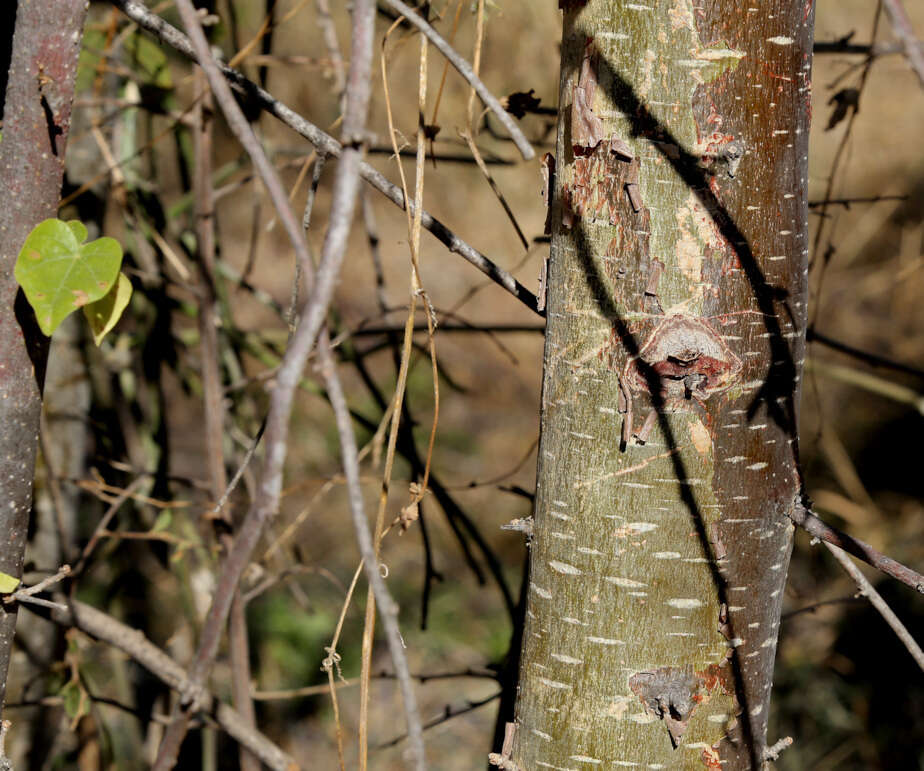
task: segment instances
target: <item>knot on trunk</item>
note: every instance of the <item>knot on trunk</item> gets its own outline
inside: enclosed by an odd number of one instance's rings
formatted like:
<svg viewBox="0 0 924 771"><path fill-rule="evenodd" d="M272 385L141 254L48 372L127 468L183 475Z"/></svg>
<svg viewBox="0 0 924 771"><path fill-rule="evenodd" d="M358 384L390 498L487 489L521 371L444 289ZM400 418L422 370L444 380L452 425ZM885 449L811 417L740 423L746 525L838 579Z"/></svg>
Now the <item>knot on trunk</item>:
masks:
<svg viewBox="0 0 924 771"><path fill-rule="evenodd" d="M632 391L658 394L662 399L691 398L705 399L713 394L726 390L738 380L742 369L742 363L704 319L677 314L667 317L654 329L636 356L628 362L625 371L625 379Z"/></svg>

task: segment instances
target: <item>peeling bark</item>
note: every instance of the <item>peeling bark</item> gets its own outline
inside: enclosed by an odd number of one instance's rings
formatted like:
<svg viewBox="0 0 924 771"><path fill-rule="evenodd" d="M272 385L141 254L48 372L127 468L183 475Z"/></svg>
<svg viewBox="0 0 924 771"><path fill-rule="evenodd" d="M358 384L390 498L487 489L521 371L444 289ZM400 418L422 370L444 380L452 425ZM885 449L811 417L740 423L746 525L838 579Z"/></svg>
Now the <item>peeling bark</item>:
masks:
<svg viewBox="0 0 924 771"><path fill-rule="evenodd" d="M21 576L32 498L32 486L38 438L42 384L49 340L41 334L13 276L13 268L20 248L31 229L42 220L56 216L64 169L64 152L69 128L79 50L87 0L59 0L53 3L37 0L18 0L12 55L5 97L3 136L0 142L0 426L0 571L17 577ZM15 607L0 604L0 701L2 705L16 619Z"/></svg>
<svg viewBox="0 0 924 771"><path fill-rule="evenodd" d="M793 529L786 514L800 488L797 461L797 407L804 346L807 250L807 154L813 9L811 0L760 2L746 6L684 0L638 3L592 0L564 3L560 115L548 274L547 331L537 492L513 761L520 769L605 767L753 769L763 765L773 663Z"/></svg>

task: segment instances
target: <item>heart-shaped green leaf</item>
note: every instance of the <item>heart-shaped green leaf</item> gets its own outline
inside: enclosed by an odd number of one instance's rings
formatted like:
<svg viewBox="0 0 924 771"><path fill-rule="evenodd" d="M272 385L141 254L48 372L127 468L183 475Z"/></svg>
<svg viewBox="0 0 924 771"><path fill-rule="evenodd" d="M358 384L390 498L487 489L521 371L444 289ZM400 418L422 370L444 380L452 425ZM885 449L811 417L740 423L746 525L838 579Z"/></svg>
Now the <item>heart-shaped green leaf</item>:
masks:
<svg viewBox="0 0 924 771"><path fill-rule="evenodd" d="M82 308L92 332L95 344L99 346L103 339L119 320L132 295L132 285L130 281L124 274L120 272L115 286L102 298Z"/></svg>
<svg viewBox="0 0 924 771"><path fill-rule="evenodd" d="M48 219L36 226L28 236L17 258L14 273L36 315L41 330L49 337L65 317L76 309L101 299L109 292L116 280L122 260L122 248L114 238L105 237L86 243L82 243L88 233L84 225L76 221L68 223L55 219Z"/></svg>
<svg viewBox="0 0 924 771"><path fill-rule="evenodd" d="M71 680L63 686L59 692L59 696L62 698L64 707L67 714L70 718L76 719L88 714L90 703L87 693L78 680Z"/></svg>
<svg viewBox="0 0 924 771"><path fill-rule="evenodd" d="M80 220L72 220L65 223L71 230L74 236L77 240L78 244L82 244L88 237L88 231L85 225Z"/></svg>

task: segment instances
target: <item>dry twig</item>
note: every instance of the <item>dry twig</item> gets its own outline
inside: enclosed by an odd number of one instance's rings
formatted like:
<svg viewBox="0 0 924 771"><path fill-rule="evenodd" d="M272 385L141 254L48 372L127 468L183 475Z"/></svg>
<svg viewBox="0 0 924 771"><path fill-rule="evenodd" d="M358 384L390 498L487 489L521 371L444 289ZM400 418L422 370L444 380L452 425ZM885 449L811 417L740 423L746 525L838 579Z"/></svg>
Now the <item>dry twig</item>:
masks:
<svg viewBox="0 0 924 771"><path fill-rule="evenodd" d="M334 184L330 222L313 288L303 307L304 311L279 369L267 419L266 456L256 494L224 565L190 670L190 688L185 695L183 707L166 732L154 767L155 771L167 771L174 766L187 725L216 654L235 591L267 521L273 517L278 509L288 437L288 426L294 395L305 363L323 323L342 260L355 206L362 150L361 139L368 106L374 8L368 0L358 0L354 12L353 53L349 76L349 93L344 120L344 135L347 145L343 149ZM234 132L251 157L261 175L305 274L313 272L306 242L292 212L280 182L212 56L190 0L177 0L177 5L215 97Z"/></svg>
<svg viewBox="0 0 924 771"><path fill-rule="evenodd" d="M420 295L430 308L419 277L419 245L425 159L425 139L423 126L418 125L414 204L413 214L408 210L408 230L411 259L410 299L394 397L391 422L373 540L376 565L379 546L384 534L385 512L388 500L395 451L403 406L412 342L412 331L417 300ZM362 662L360 691L359 770L364 771L367 763L369 684L374 636L376 596L371 585L368 592L362 644ZM433 318L427 313L428 333L431 357L434 368L435 409L428 454L421 488L426 489L439 406L438 375L435 369L436 356L433 341ZM397 153L397 140L388 88L386 50L383 42L381 61L390 139ZM421 38L419 74L418 113L423 116L425 109L427 58L427 43ZM409 197L403 168L399 162L398 167L405 199ZM385 35L385 42L396 27L397 21ZM416 729L408 729L413 737L413 730L419 730L419 719ZM365 554L364 561L369 564Z"/></svg>
<svg viewBox="0 0 924 771"><path fill-rule="evenodd" d="M820 540L838 547L886 574L913 588L920 593L924 593L924 576L881 553L868 544L834 528L823 521L802 503L797 501L788 515L792 521L811 535Z"/></svg>
<svg viewBox="0 0 924 771"><path fill-rule="evenodd" d="M507 130L525 160L529 160L535 157L535 152L513 118L487 88L463 57L456 52L429 23L401 0L385 0L389 5L420 30L473 88L484 103L495 115Z"/></svg>
<svg viewBox="0 0 924 771"><path fill-rule="evenodd" d="M418 771L426 770L422 729L412 682L397 621L398 608L391 596L380 572L376 551L365 514L362 491L360 483L356 444L349 412L330 352L327 337L324 333L319 345L321 362L331 404L334 410L339 436L352 516L367 578L373 590L402 694L413 766Z"/></svg>
<svg viewBox="0 0 924 771"><path fill-rule="evenodd" d="M96 639L106 643L123 652L171 688L181 693L187 692L190 684L183 667L146 638L142 632L126 625L93 607L60 594L55 596L55 601L63 607L53 610L50 617L56 623L62 626L76 628ZM229 705L216 701L210 693L204 692L204 706L226 733L251 751L270 768L276 771L297 771L301 766L291 757L256 729L246 726L240 714Z"/></svg>
<svg viewBox="0 0 924 771"><path fill-rule="evenodd" d="M850 559L843 550L826 541L825 545L839 563L856 583L861 593L865 596L881 615L914 659L923 672L924 670L924 652L885 601L859 569Z"/></svg>
<svg viewBox="0 0 924 771"><path fill-rule="evenodd" d="M232 68L219 63L218 68L235 88L251 98L266 111L312 143L323 154L339 157L343 149L337 141L280 101ZM462 239L440 221L424 210L421 214L421 224L453 253L459 254L527 307L541 316L536 296L520 283L509 273ZM178 30L150 11L136 0L110 0L140 27L153 34L161 41L194 61L199 60L188 38ZM359 167L360 176L402 209L407 205L413 213L413 204L406 200L399 186L392 183L373 167L362 162Z"/></svg>
<svg viewBox="0 0 924 771"><path fill-rule="evenodd" d="M883 0L883 5L890 18L893 30L901 42L904 49L904 53L912 69L916 74L923 87L924 85L924 46L915 36L909 19L901 0Z"/></svg>

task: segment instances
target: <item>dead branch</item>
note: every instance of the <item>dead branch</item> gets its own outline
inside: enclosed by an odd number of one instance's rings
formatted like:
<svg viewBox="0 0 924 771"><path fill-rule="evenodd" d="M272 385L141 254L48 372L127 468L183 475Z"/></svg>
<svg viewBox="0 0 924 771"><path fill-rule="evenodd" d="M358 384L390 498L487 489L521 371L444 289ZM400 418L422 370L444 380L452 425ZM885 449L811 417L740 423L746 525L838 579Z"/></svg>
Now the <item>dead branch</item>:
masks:
<svg viewBox="0 0 924 771"><path fill-rule="evenodd" d="M825 545L839 563L856 583L860 591L870 602L880 614L912 656L920 668L924 671L924 652L885 601L859 569L853 563L841 548L826 541Z"/></svg>
<svg viewBox="0 0 924 771"><path fill-rule="evenodd" d="M525 160L529 160L535 157L535 152L513 118L487 88L465 59L456 52L436 31L430 24L401 0L385 0L389 5L420 30L444 56L477 93L486 106L490 109L507 130Z"/></svg>
<svg viewBox="0 0 924 771"><path fill-rule="evenodd" d="M924 85L924 48L914 35L910 21L901 0L883 0L883 4L890 19L893 30L903 46L905 56L908 60L910 67L916 74L923 87Z"/></svg>
<svg viewBox="0 0 924 771"><path fill-rule="evenodd" d="M797 501L788 515L791 520L815 538L838 547L886 574L913 588L920 593L924 593L924 576L881 553L868 544L836 529L826 523L811 511L804 503Z"/></svg>
<svg viewBox="0 0 924 771"><path fill-rule="evenodd" d="M110 645L126 654L169 687L182 694L191 686L183 667L146 638L143 633L84 603L68 598L62 594L56 594L55 601L63 608L53 610L50 615L51 620L62 626L76 628L94 638ZM295 771L302 766L259 731L246 726L240 714L229 705L216 700L211 693L205 692L203 709L210 714L226 733L255 754L269 767L278 771Z"/></svg>
<svg viewBox="0 0 924 771"><path fill-rule="evenodd" d="M367 578L372 588L383 624L396 675L402 693L410 747L415 766L420 771L425 771L426 765L421 722L402 640L397 621L398 609L382 577L376 552L365 511L360 479L358 458L351 418L330 351L329 341L325 332L320 342L319 351L330 402L335 413L353 522Z"/></svg>
<svg viewBox="0 0 924 771"><path fill-rule="evenodd" d="M362 150L362 140L369 98L374 6L367 0L359 0L354 10L353 55L349 72L349 90L342 130L347 147L343 148L334 184L329 226L312 290L303 307L303 313L280 367L267 418L266 455L257 492L225 562L189 673L190 686L180 710L166 731L153 769L165 771L174 767L189 720L212 665L238 583L265 526L278 509L293 397L302 371L326 315L342 259L354 212ZM209 50L207 42L190 0L178 0L177 5L190 36L186 41L198 53L197 60L205 72L216 100L262 176L294 249L298 263L307 274L312 270L306 242L289 205L285 192Z"/></svg>
<svg viewBox="0 0 924 771"><path fill-rule="evenodd" d="M237 90L254 101L263 109L309 141L323 154L339 157L342 151L340 143L234 69L222 63L217 63L221 72ZM424 209L420 223L453 253L458 254L540 316L537 297L509 273L462 239ZM199 60L187 36L134 0L110 0L131 20L166 44L194 61ZM391 182L373 167L362 162L359 167L360 176L373 187L402 209L407 205L413 214L413 204L405 201L401 188Z"/></svg>

